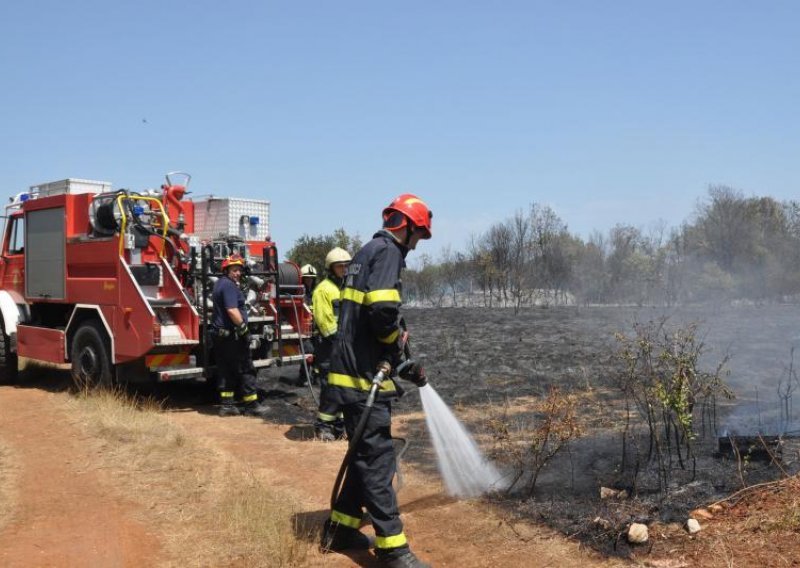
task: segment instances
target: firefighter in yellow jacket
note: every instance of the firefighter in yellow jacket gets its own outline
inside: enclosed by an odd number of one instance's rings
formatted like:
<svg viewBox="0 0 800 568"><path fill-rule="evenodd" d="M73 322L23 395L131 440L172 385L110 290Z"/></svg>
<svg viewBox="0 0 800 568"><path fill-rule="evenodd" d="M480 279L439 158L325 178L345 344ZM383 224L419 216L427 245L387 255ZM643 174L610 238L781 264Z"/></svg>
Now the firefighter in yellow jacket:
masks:
<svg viewBox="0 0 800 568"><path fill-rule="evenodd" d="M400 313L401 273L407 253L415 248L419 240L431 238L431 212L425 203L415 195L402 194L383 210L383 228L353 257L346 274L328 381L331 399L341 405L347 433L355 447L341 487L323 531L322 550L367 549L371 544L367 536L359 531L364 507L369 513L376 535L374 544L378 558L386 568L427 568L410 550L404 531L392 482L396 467L391 431L391 403L399 393L393 378L383 380L360 440L352 440L356 426L364 412L372 379L380 369L388 375L391 368L396 368L402 356ZM422 386L427 383L422 367L414 363L400 377Z"/></svg>
<svg viewBox="0 0 800 568"><path fill-rule="evenodd" d="M324 441L333 441L344 437L344 425L340 406L336 401L331 399L327 381L333 344L337 335L341 291L346 270L351 260L350 254L340 247L336 247L326 254L325 262L327 276L314 290L312 298L314 321L319 333L315 349L314 368L321 387L317 421L315 425L315 431L318 438Z"/></svg>

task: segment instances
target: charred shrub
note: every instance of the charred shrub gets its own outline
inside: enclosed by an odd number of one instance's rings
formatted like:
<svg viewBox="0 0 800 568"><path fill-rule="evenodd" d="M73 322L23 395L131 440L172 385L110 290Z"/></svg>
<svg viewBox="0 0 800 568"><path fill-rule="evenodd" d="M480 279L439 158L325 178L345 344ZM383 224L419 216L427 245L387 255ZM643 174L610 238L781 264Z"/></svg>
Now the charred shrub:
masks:
<svg viewBox="0 0 800 568"><path fill-rule="evenodd" d="M546 397L536 402L532 413L512 415L510 407L506 405L488 419L487 424L493 442L491 452L493 457L503 462L510 470L511 480L508 486L508 492L519 491L528 497L532 496L540 473L550 460L566 447L570 441L580 436L582 431L576 417L577 399L574 395L566 394L552 386Z"/></svg>
<svg viewBox="0 0 800 568"><path fill-rule="evenodd" d="M638 476L644 466L656 465L660 492L668 493L675 460L682 471L691 465L692 479L696 472L696 457L694 451L694 442L702 433L716 431L716 405L718 397L733 398L733 393L725 383L727 355L710 371L699 369L699 361L705 350L704 342L698 336L698 323L671 327L665 317L660 320L634 324L632 334L616 333L618 348L616 355L619 366L616 385L623 394L626 407L626 417L624 426L621 470L635 490ZM646 442L638 435L642 431L646 431ZM640 451L646 445L646 454Z"/></svg>

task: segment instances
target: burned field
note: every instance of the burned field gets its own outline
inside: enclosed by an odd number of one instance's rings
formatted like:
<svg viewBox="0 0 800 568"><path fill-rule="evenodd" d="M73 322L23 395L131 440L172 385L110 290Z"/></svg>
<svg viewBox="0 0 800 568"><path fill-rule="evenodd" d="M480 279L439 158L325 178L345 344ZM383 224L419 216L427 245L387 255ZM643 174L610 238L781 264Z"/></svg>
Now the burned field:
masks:
<svg viewBox="0 0 800 568"><path fill-rule="evenodd" d="M604 552L626 556L638 550L623 538L630 523L639 521L652 527L677 527L685 523L691 511L748 486L795 474L800 469L797 439L800 410L794 411L792 396L799 385L795 371L793 347L800 341L800 308L793 306L744 306L670 311L639 308L601 307L530 308L515 316L512 310L468 309L410 310L406 312L416 356L424 360L432 385L466 423L487 453L517 481L510 492L499 492L491 498L495 505L507 511L509 518L542 521ZM619 385L626 366L618 353L622 344L615 334L622 333L637 344L634 326L655 322L668 330L692 330L696 369L714 375L736 397L729 399L721 392L688 410L691 424L683 424L684 440L679 440L677 419L668 434L657 431L661 448L653 449L647 422ZM436 460L424 438L424 420L411 419L408 433L413 443L405 459L421 469L435 472ZM414 392L397 403L397 414L418 412L418 397ZM554 391L561 405L550 406L550 429L542 429ZM560 442L559 452L548 454Z"/></svg>

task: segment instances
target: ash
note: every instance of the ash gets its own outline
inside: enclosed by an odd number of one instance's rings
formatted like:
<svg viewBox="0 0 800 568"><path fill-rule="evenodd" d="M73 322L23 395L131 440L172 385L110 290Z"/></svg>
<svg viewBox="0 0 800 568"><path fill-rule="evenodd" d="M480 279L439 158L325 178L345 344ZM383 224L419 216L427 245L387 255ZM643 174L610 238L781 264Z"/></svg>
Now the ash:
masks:
<svg viewBox="0 0 800 568"><path fill-rule="evenodd" d="M486 452L502 466L502 456L492 455L492 440L486 428L486 416L502 406L525 418L535 400L543 398L551 386L579 395L584 401L581 418L586 425L582 438L573 441L544 467L531 497L527 492L494 494L486 499L507 514L510 521L518 519L545 523L604 552L624 556L630 552L621 535L630 522L684 523L689 511L722 498L742 487L800 472L800 446L792 436L799 427L800 404L796 412L785 394L793 349L800 339L800 307L777 305L680 309L666 312L662 309L622 307L577 307L529 308L515 316L512 309L460 308L406 310L416 358L424 361L431 383L471 431ZM647 461L646 433L634 431L639 441L622 462L623 399L613 382L618 366L614 333L630 331L632 324L666 316L674 323L696 322L706 347L701 365L712 365L729 355L727 382L737 398L718 404L715 423L705 423L693 444L695 458L680 467L674 455L664 484L662 471ZM720 454L719 437L759 434L786 437L773 460L754 460L745 455ZM436 475L435 455L425 441L423 423L407 457L419 468ZM408 395L396 405L399 413L419 410L419 398ZM600 499L600 487L626 491L628 498Z"/></svg>

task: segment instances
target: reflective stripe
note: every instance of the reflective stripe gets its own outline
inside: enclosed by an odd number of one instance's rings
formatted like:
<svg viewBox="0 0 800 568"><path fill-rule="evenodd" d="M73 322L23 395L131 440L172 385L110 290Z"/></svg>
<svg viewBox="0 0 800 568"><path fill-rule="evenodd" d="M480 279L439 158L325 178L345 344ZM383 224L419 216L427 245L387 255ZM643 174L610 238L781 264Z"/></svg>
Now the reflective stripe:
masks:
<svg viewBox="0 0 800 568"><path fill-rule="evenodd" d="M244 396L243 395L242 401L245 402L251 402L256 401L258 397L257 393L256 393L248 395Z"/></svg>
<svg viewBox="0 0 800 568"><path fill-rule="evenodd" d="M383 549L396 548L407 544L407 539L404 533L399 533L401 534L390 536L376 536L375 543L375 547Z"/></svg>
<svg viewBox="0 0 800 568"><path fill-rule="evenodd" d="M327 422L331 422L336 421L337 417L336 415L327 414L325 413L319 412L318 414L318 418L322 421Z"/></svg>
<svg viewBox="0 0 800 568"><path fill-rule="evenodd" d="M350 376L337 373L329 373L328 378L328 384L332 386L338 386L359 389L365 391L369 391L371 387L372 381L364 378ZM394 392L396 389L394 382L390 379L385 379L380 386L380 391L389 392Z"/></svg>
<svg viewBox="0 0 800 568"><path fill-rule="evenodd" d="M354 529L358 529L361 523L361 519L347 515L336 510L332 510L331 515L331 521L335 522Z"/></svg>
<svg viewBox="0 0 800 568"><path fill-rule="evenodd" d="M395 302L399 303L401 300L399 292L397 289L391 288L393 289L386 289L370 291L365 295L364 304L368 305L379 302Z"/></svg>
<svg viewBox="0 0 800 568"><path fill-rule="evenodd" d="M345 288L342 293L341 298L345 300L349 300L359 304L368 305L379 302L400 302L401 300L399 292L396 288L376 290L365 293L359 290L352 288Z"/></svg>
<svg viewBox="0 0 800 568"><path fill-rule="evenodd" d="M341 298L344 300L349 300L359 304L363 304L364 298L364 293L358 290L351 288L345 288L342 292Z"/></svg>
<svg viewBox="0 0 800 568"><path fill-rule="evenodd" d="M235 394L233 391L221 391L220 393L220 397L225 398L233 398Z"/></svg>
<svg viewBox="0 0 800 568"><path fill-rule="evenodd" d="M378 339L381 343L388 344L393 344L397 339L399 335L399 329L393 332L389 335L383 338L378 337Z"/></svg>

